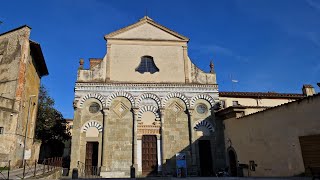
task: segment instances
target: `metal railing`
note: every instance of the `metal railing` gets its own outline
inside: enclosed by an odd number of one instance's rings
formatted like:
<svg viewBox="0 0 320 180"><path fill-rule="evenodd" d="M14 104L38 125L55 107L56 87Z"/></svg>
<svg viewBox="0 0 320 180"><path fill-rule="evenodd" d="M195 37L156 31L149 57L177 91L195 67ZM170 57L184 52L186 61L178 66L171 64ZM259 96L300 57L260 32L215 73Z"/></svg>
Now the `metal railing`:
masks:
<svg viewBox="0 0 320 180"><path fill-rule="evenodd" d="M85 163L78 161L77 166L79 174L79 177L84 178L99 178L100 176L100 174L101 168L97 166L90 166L85 164Z"/></svg>
<svg viewBox="0 0 320 180"><path fill-rule="evenodd" d="M9 179L10 173L10 159L9 161L8 161L3 162L2 160L1 164L6 164L2 167L0 167L1 168L0 171L0 179Z"/></svg>
<svg viewBox="0 0 320 180"><path fill-rule="evenodd" d="M7 162L8 166L4 166L6 167L1 170L0 168L0 179L23 179L31 177L39 176L56 170L62 168L62 157L56 157L52 158L48 158L43 160L42 163L38 164L37 160L33 161L24 160L22 168L12 170L10 167L10 161Z"/></svg>

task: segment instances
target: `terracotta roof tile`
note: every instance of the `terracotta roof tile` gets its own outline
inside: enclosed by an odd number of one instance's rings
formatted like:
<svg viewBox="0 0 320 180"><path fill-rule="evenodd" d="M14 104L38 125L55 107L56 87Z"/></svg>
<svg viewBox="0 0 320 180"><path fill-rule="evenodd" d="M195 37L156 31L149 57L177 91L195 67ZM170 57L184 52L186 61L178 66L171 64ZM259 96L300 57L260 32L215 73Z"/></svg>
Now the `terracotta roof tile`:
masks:
<svg viewBox="0 0 320 180"><path fill-rule="evenodd" d="M237 119L243 118L244 117L249 116L263 112L271 110L277 108L284 106L291 105L291 104L300 103L302 101L309 100L311 99L320 97L320 93L316 94L315 94L311 96L305 96L305 97L298 100L282 104L272 107L267 108L264 110L248 114L238 118Z"/></svg>
<svg viewBox="0 0 320 180"><path fill-rule="evenodd" d="M303 94L293 93L285 93L267 92L219 92L219 96L222 97L246 97L263 98L284 98L297 99L305 97Z"/></svg>
<svg viewBox="0 0 320 180"><path fill-rule="evenodd" d="M304 88L314 88L312 85L308 84L304 84L303 87Z"/></svg>

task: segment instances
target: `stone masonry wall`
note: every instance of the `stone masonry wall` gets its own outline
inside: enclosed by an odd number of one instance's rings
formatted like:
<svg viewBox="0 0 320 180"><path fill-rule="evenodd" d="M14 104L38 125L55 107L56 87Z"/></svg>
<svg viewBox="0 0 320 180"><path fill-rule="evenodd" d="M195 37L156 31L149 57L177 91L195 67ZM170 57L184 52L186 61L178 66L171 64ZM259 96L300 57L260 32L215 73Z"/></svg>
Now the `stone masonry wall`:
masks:
<svg viewBox="0 0 320 180"><path fill-rule="evenodd" d="M122 97L116 97L112 102L109 113L107 117L107 120L105 124L107 136L106 144L103 145L107 147L107 151L103 153L107 160L106 170L115 173L119 172L123 173L124 171L124 176L130 176L130 168L132 164L132 143L133 119L133 115L131 111L131 103L126 98Z"/></svg>
<svg viewBox="0 0 320 180"><path fill-rule="evenodd" d="M0 36L0 90L1 94L0 101L0 123L0 127L4 127L4 134L0 136L0 141L2 145L0 148L0 155L2 159L11 159L12 166L16 166L20 164L22 157L22 150L25 145L23 144L26 120L27 119L28 103L28 97L32 94L38 95L40 79L34 68L34 63L30 54L30 48L29 43L30 31L30 27L24 27ZM36 114L36 106L31 111L31 116L29 126L30 130L27 143L27 147L31 148L33 142L32 138L33 138L35 124L35 120L32 116ZM37 102L37 97L34 101Z"/></svg>
<svg viewBox="0 0 320 180"><path fill-rule="evenodd" d="M176 159L175 157L176 153L182 152L186 153L188 166L190 166L190 151L189 142L188 119L188 115L184 112L186 111L186 107L185 103L181 100L177 98L171 98L167 103L165 111L163 130L162 139L163 137L163 145L164 165L164 169L165 173L169 173L174 174L176 163L175 164Z"/></svg>

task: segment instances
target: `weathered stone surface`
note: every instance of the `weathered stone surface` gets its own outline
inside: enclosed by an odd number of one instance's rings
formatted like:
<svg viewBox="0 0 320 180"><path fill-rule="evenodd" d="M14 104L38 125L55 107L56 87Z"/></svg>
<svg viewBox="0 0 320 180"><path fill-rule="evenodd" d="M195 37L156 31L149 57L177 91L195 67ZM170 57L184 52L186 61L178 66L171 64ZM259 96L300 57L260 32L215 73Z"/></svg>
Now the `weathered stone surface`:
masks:
<svg viewBox="0 0 320 180"><path fill-rule="evenodd" d="M214 127L214 120L210 110L219 96L215 73L206 73L200 70L193 64L188 56L187 49L188 38L159 25L146 16L135 24L105 36L107 43L107 52L102 61L95 61L89 70L84 70L82 60L79 68L75 91L75 98L74 102L75 112L72 146L71 168L77 167L77 161L85 161L86 152L85 144L94 139L88 139L81 129L84 124L93 119L103 124L103 130L95 141L102 142L102 147L99 151L99 161L98 166L101 166L101 177L130 177L130 167L134 167L136 176L148 176L148 168L154 168L154 173L169 175L174 175L176 170L176 153L182 152L186 153L188 173L197 175L200 167L197 139L210 140L212 153L215 149L215 140L210 129L195 123L204 119ZM141 73L135 70L140 65L142 56L152 56L155 64L160 71L153 73L147 72ZM92 101L101 103L103 115L96 116L86 112ZM192 117L191 110L201 102L208 108L206 113ZM152 142L144 143L144 136L149 136ZM195 124L198 128L197 132L193 127Z"/></svg>
<svg viewBox="0 0 320 180"><path fill-rule="evenodd" d="M30 27L24 26L7 33L0 35L0 117L0 127L4 127L4 134L0 135L0 152L7 153L12 166L14 167L19 165L22 160L24 146L28 150L30 149L32 153L31 159L37 159L38 155L39 145L34 144L34 133L36 122L37 104L40 81L42 74L39 73L38 65L35 61L36 56L31 50L29 36L30 38ZM26 130L28 128L26 144L24 144L24 138ZM34 95L36 97L29 98Z"/></svg>

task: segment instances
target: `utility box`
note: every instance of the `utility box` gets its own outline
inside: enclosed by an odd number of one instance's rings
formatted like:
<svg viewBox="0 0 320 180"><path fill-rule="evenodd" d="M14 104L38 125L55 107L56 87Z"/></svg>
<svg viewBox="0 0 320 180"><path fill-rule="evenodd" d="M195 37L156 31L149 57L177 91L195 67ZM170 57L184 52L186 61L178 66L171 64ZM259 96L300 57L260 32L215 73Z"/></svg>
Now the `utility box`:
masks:
<svg viewBox="0 0 320 180"><path fill-rule="evenodd" d="M176 176L179 178L186 178L187 176L187 169L186 158L186 154L184 153L177 153L176 156Z"/></svg>

